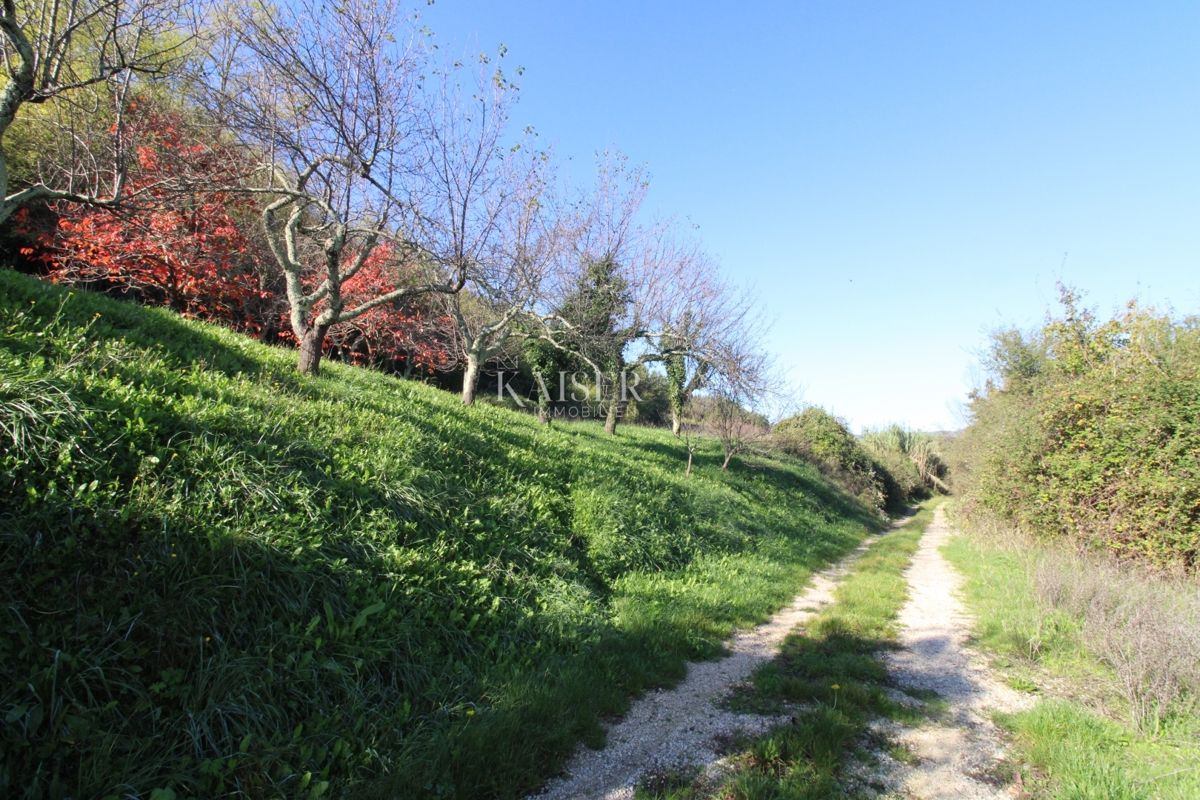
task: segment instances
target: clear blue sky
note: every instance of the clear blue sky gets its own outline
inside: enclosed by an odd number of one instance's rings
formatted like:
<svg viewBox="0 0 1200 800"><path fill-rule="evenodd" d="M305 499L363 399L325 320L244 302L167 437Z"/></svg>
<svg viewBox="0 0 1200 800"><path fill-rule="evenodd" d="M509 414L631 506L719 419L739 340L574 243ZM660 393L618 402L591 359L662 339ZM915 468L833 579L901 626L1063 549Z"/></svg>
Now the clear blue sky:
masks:
<svg viewBox="0 0 1200 800"><path fill-rule="evenodd" d="M1181 312L1200 312L1200 2L1004 2L610 2L439 0L421 12L444 46L475 49L507 45L506 68L525 67L515 124L532 126L565 157L590 170L592 153L612 145L650 167L652 208L692 219L731 277L756 285L777 321L770 344L804 388L804 400L833 409L857 428L896 421L923 428L958 427L952 407L970 388L972 363L988 329L1004 323L1035 324L1054 300L1057 279L1077 285L1103 313L1133 297Z"/></svg>

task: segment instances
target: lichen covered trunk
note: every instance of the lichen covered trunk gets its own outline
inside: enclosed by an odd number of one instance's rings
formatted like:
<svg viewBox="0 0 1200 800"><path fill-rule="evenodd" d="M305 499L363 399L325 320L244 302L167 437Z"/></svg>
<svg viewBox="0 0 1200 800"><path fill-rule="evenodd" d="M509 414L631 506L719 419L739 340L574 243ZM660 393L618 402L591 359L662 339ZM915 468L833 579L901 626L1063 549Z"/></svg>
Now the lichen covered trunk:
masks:
<svg viewBox="0 0 1200 800"><path fill-rule="evenodd" d="M300 337L300 349L298 361L298 369L302 374L315 375L319 374L320 365L322 354L322 346L329 326L313 326Z"/></svg>

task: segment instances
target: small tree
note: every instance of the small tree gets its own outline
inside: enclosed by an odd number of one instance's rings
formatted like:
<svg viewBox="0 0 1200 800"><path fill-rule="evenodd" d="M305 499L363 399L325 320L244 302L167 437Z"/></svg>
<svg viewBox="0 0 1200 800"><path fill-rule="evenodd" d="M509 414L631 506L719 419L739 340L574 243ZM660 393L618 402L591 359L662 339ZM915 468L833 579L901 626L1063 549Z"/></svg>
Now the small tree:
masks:
<svg viewBox="0 0 1200 800"><path fill-rule="evenodd" d="M54 201L113 207L147 190L146 185L132 192L126 184L128 151L121 113L133 75L165 75L188 54L195 26L191 15L198 4L177 0L44 0L18 3L4 0L0 8L0 44L8 71L0 95L0 223L6 221L15 211L32 203ZM69 102L95 87L103 90L96 96L114 100L117 112L110 140L103 149L93 149L61 167L51 182L40 179L14 192L10 191L9 165L2 142L23 107L63 99ZM72 144L94 145L84 140Z"/></svg>
<svg viewBox="0 0 1200 800"><path fill-rule="evenodd" d="M692 233L673 225L663 226L655 237L657 243L652 258L657 272L658 297L649 307L652 314L643 340L644 348L638 359L643 363L662 362L667 375L673 432L678 436L684 410L692 396L714 378L714 370L725 361L727 353L758 350L769 326L769 318L761 309L753 293L738 289L723 279L717 262L705 251Z"/></svg>
<svg viewBox="0 0 1200 800"><path fill-rule="evenodd" d="M771 405L790 406L795 400L786 396L786 388L776 371L773 359L769 354L756 350L724 352L706 390L709 407L705 416L705 424L721 441L724 454L722 470L726 470L734 456L747 451L767 439L771 433L771 422L767 416L752 410L753 406L767 407Z"/></svg>
<svg viewBox="0 0 1200 800"><path fill-rule="evenodd" d="M503 173L494 190L493 201L498 207L489 230L469 268L470 292L448 298L449 315L456 323L464 365L462 403L469 406L474 403L480 375L485 362L506 350L514 334L525 335L516 328L528 320L541 294L546 275L555 263L561 240L560 223L550 190L552 165L547 154L527 153L515 150L502 161Z"/></svg>
<svg viewBox="0 0 1200 800"><path fill-rule="evenodd" d="M454 295L463 289L477 252L477 227L488 227L487 190L494 150L486 142L462 143L455 139L456 110L423 90L429 55L411 17L406 20L395 0L352 0L337 4L301 0L288 4L235 6L229 12L220 46L214 49L208 84L209 110L261 157L242 190L266 196L262 218L270 248L284 274L291 330L299 345L298 369L316 374L328 330L402 298L433 293ZM417 269L421 279L351 304L344 289L385 241L392 243L396 259ZM454 192L450 209L440 191L449 186ZM497 73L495 86L508 86ZM475 157L463 159L475 144Z"/></svg>

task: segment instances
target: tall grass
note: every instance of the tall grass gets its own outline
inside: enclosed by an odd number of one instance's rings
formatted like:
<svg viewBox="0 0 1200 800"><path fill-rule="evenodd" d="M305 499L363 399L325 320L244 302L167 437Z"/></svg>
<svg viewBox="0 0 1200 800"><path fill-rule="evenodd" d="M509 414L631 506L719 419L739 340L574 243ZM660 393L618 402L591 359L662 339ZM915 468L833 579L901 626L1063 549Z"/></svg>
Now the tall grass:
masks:
<svg viewBox="0 0 1200 800"><path fill-rule="evenodd" d="M986 522L977 515L965 535L955 538L943 552L967 576L966 599L977 617L976 642L1002 658L998 662L1019 689L1040 689L1048 696L1031 711L1002 717L1050 797L1200 797L1200 770L1193 769L1200 755L1200 588L1195 582L1138 569L1065 544L1051 545L996 521Z"/></svg>
<svg viewBox="0 0 1200 800"><path fill-rule="evenodd" d="M592 424L549 427L499 408L463 409L454 396L361 369L331 363L319 379L297 375L290 356L228 331L0 272L0 675L0 794L39 797L323 797L517 797L551 776L579 742L600 743L603 718L622 712L633 695L682 677L686 660L716 656L732 626L758 622L787 600L809 572L855 544L873 524L869 515L807 465L779 456L722 474L719 447L701 447L692 477L684 476L685 453L669 433L629 428L614 440Z"/></svg>
<svg viewBox="0 0 1200 800"><path fill-rule="evenodd" d="M948 469L941 456L937 443L932 435L926 432L913 430L894 424L883 428L865 430L859 438L866 450L890 468L894 475L903 475L915 471L917 480L910 491L914 496L920 488L935 489L941 492L949 492L947 481Z"/></svg>

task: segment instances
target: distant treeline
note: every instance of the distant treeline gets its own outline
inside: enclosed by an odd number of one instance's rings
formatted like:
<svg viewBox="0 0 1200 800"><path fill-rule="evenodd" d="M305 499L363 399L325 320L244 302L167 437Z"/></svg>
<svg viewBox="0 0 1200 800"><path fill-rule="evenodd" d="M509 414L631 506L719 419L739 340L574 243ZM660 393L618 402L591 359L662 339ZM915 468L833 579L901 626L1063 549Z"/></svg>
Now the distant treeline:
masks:
<svg viewBox="0 0 1200 800"><path fill-rule="evenodd" d="M956 438L950 450L956 486L966 497L968 510L1003 515L1033 533L1050 536L1072 536L1120 556L1141 559L1158 566L1196 570L1200 544L1200 323L1195 317L1177 318L1131 302L1123 313L1105 321L1081 306L1079 293L1060 287L1062 312L1036 331L1024 332L1014 328L994 332L985 364L989 376L985 385L971 394L971 424Z"/></svg>

